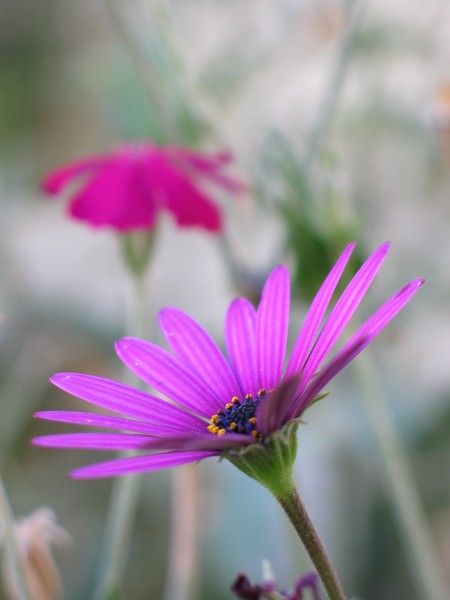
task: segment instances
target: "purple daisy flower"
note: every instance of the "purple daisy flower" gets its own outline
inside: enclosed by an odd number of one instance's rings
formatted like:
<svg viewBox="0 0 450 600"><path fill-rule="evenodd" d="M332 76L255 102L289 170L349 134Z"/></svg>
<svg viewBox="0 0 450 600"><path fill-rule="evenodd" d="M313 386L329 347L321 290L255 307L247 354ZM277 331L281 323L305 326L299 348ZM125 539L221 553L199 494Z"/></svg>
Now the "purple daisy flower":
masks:
<svg viewBox="0 0 450 600"><path fill-rule="evenodd" d="M244 298L235 299L228 309L225 325L225 342L228 359L205 330L189 316L174 308L163 309L158 318L171 353L150 342L135 338L124 338L116 344L117 353L126 366L164 398L101 377L72 373L58 373L50 379L56 386L86 401L119 414L115 416L78 412L55 411L39 412L34 416L47 420L110 429L118 433L67 433L34 438L34 444L48 447L144 451L140 455L117 459L77 469L71 475L76 478L95 478L162 469L223 454L246 473L270 487L252 468L239 462L252 449L272 451L276 439L286 430L295 430L303 413L319 396L329 382L373 340L410 299L423 283L422 279L413 280L396 293L368 318L333 357L325 362L360 303L381 266L389 249L389 243L382 244L366 261L351 280L325 320L325 315L334 292L354 248L354 243L348 245L326 278L312 302L285 367L289 312L290 284L288 270L283 266L276 267L268 277L257 310ZM290 436L290 464L295 459L295 443Z"/></svg>

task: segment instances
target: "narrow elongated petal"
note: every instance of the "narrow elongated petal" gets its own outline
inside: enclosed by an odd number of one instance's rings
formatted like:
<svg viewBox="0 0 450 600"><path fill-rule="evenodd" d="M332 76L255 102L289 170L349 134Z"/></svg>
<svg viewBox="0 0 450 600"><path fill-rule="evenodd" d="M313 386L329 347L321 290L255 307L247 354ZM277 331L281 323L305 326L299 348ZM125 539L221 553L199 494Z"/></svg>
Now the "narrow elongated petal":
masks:
<svg viewBox="0 0 450 600"><path fill-rule="evenodd" d="M88 466L77 469L71 472L71 477L77 479L101 478L140 472L154 471L172 467L192 462L196 462L220 453L209 451L193 451L191 452L167 453L161 454L140 456L118 459Z"/></svg>
<svg viewBox="0 0 450 600"><path fill-rule="evenodd" d="M51 382L61 389L93 404L121 414L152 423L159 423L170 426L178 423L191 429L203 430L204 424L199 418L161 399L126 385L96 376L73 373L59 373L51 377Z"/></svg>
<svg viewBox="0 0 450 600"><path fill-rule="evenodd" d="M74 179L82 175L89 173L93 173L100 168L106 165L110 159L106 156L93 156L59 168L47 175L42 184L45 191L50 194L57 194Z"/></svg>
<svg viewBox="0 0 450 600"><path fill-rule="evenodd" d="M112 429L149 435L163 436L164 435L170 436L182 432L191 435L194 433L200 433L202 430L198 429L190 429L188 424L184 424L181 422L168 426L158 422L152 423L114 417L107 415L100 415L93 413L89 413L69 411L45 411L36 413L32 416L41 419L56 422L61 422L79 425ZM203 423L203 430L207 426Z"/></svg>
<svg viewBox="0 0 450 600"><path fill-rule="evenodd" d="M225 402L229 401L233 396L239 395L240 390L234 374L218 346L204 329L195 321L181 311L169 307L159 312L159 320L161 328L169 345L179 359L194 371L210 388L215 390L217 394Z"/></svg>
<svg viewBox="0 0 450 600"><path fill-rule="evenodd" d="M230 448L237 448L254 444L257 440L253 437L245 434L231 433L221 436L214 435L207 431L203 434L176 433L169 437L168 436L147 438L149 443L143 446L153 452L168 451L213 450L222 450Z"/></svg>
<svg viewBox="0 0 450 600"><path fill-rule="evenodd" d="M243 395L248 394L256 394L260 388L257 376L256 349L255 324L256 324L256 312L251 303L244 298L239 298L232 302L227 312L225 328L225 341L228 355L231 366L239 382L241 389Z"/></svg>
<svg viewBox="0 0 450 600"><path fill-rule="evenodd" d="M296 397L301 377L298 373L297 375L285 380L276 388L265 396L262 400L256 414L258 431L264 436L268 436L272 432L280 428L287 420L287 415Z"/></svg>
<svg viewBox="0 0 450 600"><path fill-rule="evenodd" d="M223 406L224 400L188 367L171 354L155 345L136 338L125 338L116 343L116 350L120 358L135 374L157 390L181 405L185 406L209 419L217 410Z"/></svg>
<svg viewBox="0 0 450 600"><path fill-rule="evenodd" d="M338 338L358 307L366 292L375 277L385 258L389 249L390 243L385 243L378 248L365 262L352 279L339 299L326 322L305 364L303 371L303 376L302 385L306 386L309 380L313 375L325 357L334 345Z"/></svg>
<svg viewBox="0 0 450 600"><path fill-rule="evenodd" d="M96 450L121 450L140 449L148 447L152 439L146 436L123 434L95 433L65 433L37 437L32 440L33 444L37 446L63 448L95 449Z"/></svg>
<svg viewBox="0 0 450 600"><path fill-rule="evenodd" d="M290 288L289 273L285 267L279 266L272 271L264 287L260 304L258 308L256 320L256 350L258 383L261 388L270 389L276 387L280 380L286 351L290 298Z"/></svg>
<svg viewBox="0 0 450 600"><path fill-rule="evenodd" d="M323 283L316 295L307 313L303 324L293 349L286 371L286 376L289 377L301 369L309 352L311 346L317 334L319 328L337 285L348 262L355 246L355 243L351 243L346 248L337 261Z"/></svg>
<svg viewBox="0 0 450 600"><path fill-rule="evenodd" d="M216 154L208 155L181 148L167 148L165 153L168 158L172 158L176 164L191 171L194 170L199 174L224 189L232 193L241 193L248 189L244 183L235 178L223 173L223 168L232 162L233 157L230 152L224 151Z"/></svg>
<svg viewBox="0 0 450 600"><path fill-rule="evenodd" d="M301 396L296 407L296 415L300 414L323 388L372 341L399 312L418 290L423 283L424 279L416 279L405 286L384 303L355 333L340 351L324 368L312 381Z"/></svg>

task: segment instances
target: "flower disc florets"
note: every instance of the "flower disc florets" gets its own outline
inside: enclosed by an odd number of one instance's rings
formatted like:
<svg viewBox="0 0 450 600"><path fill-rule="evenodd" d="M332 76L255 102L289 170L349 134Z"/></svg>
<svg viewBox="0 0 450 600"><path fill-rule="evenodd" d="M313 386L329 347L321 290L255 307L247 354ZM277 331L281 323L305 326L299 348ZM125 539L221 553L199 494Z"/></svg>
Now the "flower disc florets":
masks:
<svg viewBox="0 0 450 600"><path fill-rule="evenodd" d="M247 394L242 402L235 395L230 402L225 405L225 410L220 409L210 418L210 424L207 429L212 433L221 436L228 432L233 432L251 435L261 441L263 440L263 436L257 429L256 411L262 398L266 395L266 390L261 388L254 398L251 394Z"/></svg>

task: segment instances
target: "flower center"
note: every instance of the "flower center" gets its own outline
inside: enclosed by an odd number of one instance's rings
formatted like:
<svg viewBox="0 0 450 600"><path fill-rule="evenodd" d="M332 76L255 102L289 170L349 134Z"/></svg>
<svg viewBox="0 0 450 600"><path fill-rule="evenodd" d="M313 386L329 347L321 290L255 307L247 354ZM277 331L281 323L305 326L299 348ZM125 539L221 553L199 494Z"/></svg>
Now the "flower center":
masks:
<svg viewBox="0 0 450 600"><path fill-rule="evenodd" d="M221 436L227 432L231 432L247 434L262 440L262 436L256 427L257 423L255 414L261 400L266 394L266 390L262 389L254 397L250 394L246 395L243 402L236 396L231 399L231 402L226 404L224 410L220 409L211 417L208 429L211 433Z"/></svg>

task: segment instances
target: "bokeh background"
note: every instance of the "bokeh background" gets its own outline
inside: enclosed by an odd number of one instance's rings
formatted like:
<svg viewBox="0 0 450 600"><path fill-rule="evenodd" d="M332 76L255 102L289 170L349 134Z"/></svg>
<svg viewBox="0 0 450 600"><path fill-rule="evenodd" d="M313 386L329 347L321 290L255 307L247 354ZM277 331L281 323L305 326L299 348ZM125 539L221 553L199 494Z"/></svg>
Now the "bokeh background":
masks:
<svg viewBox="0 0 450 600"><path fill-rule="evenodd" d="M156 323L157 310L167 304L186 310L222 341L222 322L228 302L241 292L256 296L271 266L285 261L295 275L292 338L298 329L308 301L334 255L354 238L362 257L386 239L393 242L391 254L359 312L361 319L409 279L425 276L427 285L373 346L379 379L413 468L442 565L450 572L450 489L448 471L450 452L450 6L447 1L357 0L347 3L337 0L131 0L126 1L5 0L0 8L0 453L1 469L15 513L22 516L42 505L50 506L73 539L71 545L55 552L68 600L86 600L92 588L111 481L73 482L66 477L69 470L99 459L99 454L32 448L28 440L34 435L60 431L61 427L31 420L35 409L83 409L82 403L49 386L48 376L63 369L121 378L121 366L113 351L113 342L125 333L129 286L114 233L93 230L66 217L64 199L46 199L39 186L47 171L82 156L102 152L125 140L151 138L160 143L175 142L204 150L231 149L235 156L235 174L249 182L251 191L242 199L220 198L226 221L224 240L198 230L178 230L169 216L161 221L148 280L148 337L162 342ZM297 474L300 490L349 593L368 600L423 600L415 590L382 479L379 455L351 368L334 383L332 395L308 411L308 425L300 427ZM229 465L210 460L200 465L203 502L199 600L230 599L229 584L240 570L259 580L261 559L269 559L282 586L287 587L310 566L279 508L266 492ZM125 599L162 598L169 520L170 474L155 473L146 475L127 567Z"/></svg>

